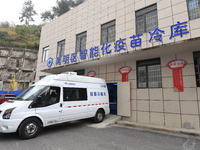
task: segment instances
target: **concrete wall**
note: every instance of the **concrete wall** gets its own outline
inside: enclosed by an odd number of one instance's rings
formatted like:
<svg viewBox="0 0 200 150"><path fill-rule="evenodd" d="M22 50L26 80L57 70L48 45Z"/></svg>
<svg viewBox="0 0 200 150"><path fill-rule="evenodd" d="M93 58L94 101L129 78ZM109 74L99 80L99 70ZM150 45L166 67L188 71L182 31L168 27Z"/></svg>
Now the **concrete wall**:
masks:
<svg viewBox="0 0 200 150"><path fill-rule="evenodd" d="M39 53L35 50L31 50L14 48L8 48L0 47L0 85L1 89L0 90L11 91L10 82L13 78L15 74L17 82L20 82L20 84L18 88L18 90L24 90L28 88L29 84L31 84L34 82L35 78L36 67L37 59L37 53Z"/></svg>

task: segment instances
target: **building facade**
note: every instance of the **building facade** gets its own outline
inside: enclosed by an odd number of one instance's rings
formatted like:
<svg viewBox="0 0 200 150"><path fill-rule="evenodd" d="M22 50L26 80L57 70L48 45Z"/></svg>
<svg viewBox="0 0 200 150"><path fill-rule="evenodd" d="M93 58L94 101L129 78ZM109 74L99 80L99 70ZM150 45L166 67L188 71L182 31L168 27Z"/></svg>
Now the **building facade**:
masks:
<svg viewBox="0 0 200 150"><path fill-rule="evenodd" d="M111 112L122 116L123 120L143 124L167 127L192 129L198 132L200 131L200 71L200 0L86 0L85 2L59 17L50 23L42 27L40 46L38 56L36 79L37 80L47 75L62 73L69 71L75 71L79 74L86 75L90 75L105 79L109 90Z"/></svg>

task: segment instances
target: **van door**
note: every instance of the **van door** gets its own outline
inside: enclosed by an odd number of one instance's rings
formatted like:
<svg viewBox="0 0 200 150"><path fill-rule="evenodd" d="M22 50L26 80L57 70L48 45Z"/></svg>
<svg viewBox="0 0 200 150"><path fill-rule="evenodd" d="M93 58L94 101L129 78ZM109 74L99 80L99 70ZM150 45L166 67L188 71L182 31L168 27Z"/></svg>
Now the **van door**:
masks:
<svg viewBox="0 0 200 150"><path fill-rule="evenodd" d="M62 121L70 121L80 119L87 118L87 89L85 88L81 88L63 87L63 106Z"/></svg>
<svg viewBox="0 0 200 150"><path fill-rule="evenodd" d="M44 92L43 91L40 95L37 100L36 110L36 114L40 114L44 118L46 125L55 124L61 122L61 116L62 112L60 103L60 91L61 93L60 87L49 86Z"/></svg>

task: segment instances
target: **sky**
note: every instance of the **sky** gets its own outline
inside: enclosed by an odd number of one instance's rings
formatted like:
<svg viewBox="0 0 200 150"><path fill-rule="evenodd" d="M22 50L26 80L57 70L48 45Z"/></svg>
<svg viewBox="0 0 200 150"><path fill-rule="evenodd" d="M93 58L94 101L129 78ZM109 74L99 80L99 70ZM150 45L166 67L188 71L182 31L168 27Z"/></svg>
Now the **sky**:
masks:
<svg viewBox="0 0 200 150"><path fill-rule="evenodd" d="M19 16L20 18L20 13L23 7L24 1L26 0L0 0L0 22L4 22L7 21L11 23L12 22L16 25L20 25L24 23L20 23ZM41 15L40 14L46 10L51 10L51 7L56 6L56 0L32 0L32 2L34 5L34 9L37 13L38 15L33 16L33 20L34 18L35 22L30 23L33 24L37 25L43 22L42 21L40 18Z"/></svg>

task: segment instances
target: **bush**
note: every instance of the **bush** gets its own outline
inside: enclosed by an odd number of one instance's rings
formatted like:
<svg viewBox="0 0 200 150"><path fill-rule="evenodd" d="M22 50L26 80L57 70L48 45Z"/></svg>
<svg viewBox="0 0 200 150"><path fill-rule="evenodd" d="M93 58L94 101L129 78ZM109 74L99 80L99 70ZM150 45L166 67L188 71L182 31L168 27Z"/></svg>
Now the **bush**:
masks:
<svg viewBox="0 0 200 150"><path fill-rule="evenodd" d="M15 47L22 48L37 49L37 50L39 49L39 45L41 29L42 26L40 24L39 26L33 25L29 26L23 25L19 25L15 27L4 28L0 28L0 46L7 47Z"/></svg>
<svg viewBox="0 0 200 150"><path fill-rule="evenodd" d="M8 32L6 31L0 31L0 37L1 41L2 39L6 40L8 36Z"/></svg>

